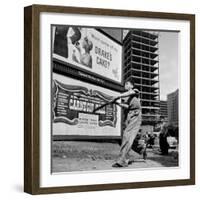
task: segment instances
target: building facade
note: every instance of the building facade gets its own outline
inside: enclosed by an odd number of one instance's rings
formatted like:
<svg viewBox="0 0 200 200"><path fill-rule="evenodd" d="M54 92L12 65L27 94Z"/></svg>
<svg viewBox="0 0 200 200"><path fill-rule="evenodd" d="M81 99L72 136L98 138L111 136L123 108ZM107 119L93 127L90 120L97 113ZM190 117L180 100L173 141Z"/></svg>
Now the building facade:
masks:
<svg viewBox="0 0 200 200"><path fill-rule="evenodd" d="M179 109L179 102L178 104L179 98L179 91L177 88L177 90L167 95L167 101L168 117L168 121L169 125L178 126L178 122L179 116L178 117Z"/></svg>
<svg viewBox="0 0 200 200"><path fill-rule="evenodd" d="M165 101L161 100L160 103L160 118L161 118L165 121L167 122L168 120L168 112L167 105L167 101Z"/></svg>
<svg viewBox="0 0 200 200"><path fill-rule="evenodd" d="M134 78L136 88L140 90L141 97L142 113L142 125L144 126L153 127L158 121L160 117L160 100L159 77L159 65L158 42L159 44L158 38L158 34L144 31L132 30L125 33L126 35L123 41L124 63L124 81L128 80L130 77Z"/></svg>

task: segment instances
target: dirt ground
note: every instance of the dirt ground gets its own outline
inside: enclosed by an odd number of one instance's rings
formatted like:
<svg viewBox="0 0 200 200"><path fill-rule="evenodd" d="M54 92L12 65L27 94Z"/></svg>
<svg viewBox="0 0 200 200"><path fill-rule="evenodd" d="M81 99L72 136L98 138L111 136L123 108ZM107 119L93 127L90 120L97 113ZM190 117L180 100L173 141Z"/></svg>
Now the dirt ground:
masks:
<svg viewBox="0 0 200 200"><path fill-rule="evenodd" d="M62 172L83 171L106 170L113 169L112 164L117 160L120 149L120 145L116 143L100 142L72 141L54 141L52 147L52 172L55 173ZM170 150L169 155L165 156L161 155L157 147L153 149L148 149L147 151L148 155L147 160L143 160L141 155L131 151L130 155L132 160L133 157L134 162L126 168L142 168L169 167L173 167L178 166L177 150Z"/></svg>

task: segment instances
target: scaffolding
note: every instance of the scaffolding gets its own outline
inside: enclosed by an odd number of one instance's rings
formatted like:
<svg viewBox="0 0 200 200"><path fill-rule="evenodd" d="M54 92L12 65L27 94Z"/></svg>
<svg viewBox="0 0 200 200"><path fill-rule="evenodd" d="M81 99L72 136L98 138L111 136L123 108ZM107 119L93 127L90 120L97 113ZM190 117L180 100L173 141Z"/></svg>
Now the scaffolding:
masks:
<svg viewBox="0 0 200 200"><path fill-rule="evenodd" d="M142 125L148 125L155 126L159 119L160 115L160 97L159 74L159 49L158 45L159 41L157 33L153 33L146 31L134 30L130 30L125 37L123 41L123 50L124 60L123 58L124 63L123 67L124 81L128 80L130 77L134 77L135 85L140 91L140 95L142 108Z"/></svg>

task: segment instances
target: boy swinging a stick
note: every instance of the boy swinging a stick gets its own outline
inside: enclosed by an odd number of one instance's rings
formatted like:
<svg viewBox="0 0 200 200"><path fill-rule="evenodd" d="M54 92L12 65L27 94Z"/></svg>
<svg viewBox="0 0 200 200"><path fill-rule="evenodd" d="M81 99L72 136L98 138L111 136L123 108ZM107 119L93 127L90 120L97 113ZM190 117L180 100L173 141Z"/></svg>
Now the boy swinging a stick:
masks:
<svg viewBox="0 0 200 200"><path fill-rule="evenodd" d="M115 164L112 165L112 167L127 167L130 162L129 158L129 153L132 147L133 142L136 136L139 131L141 124L141 106L139 96L139 90L135 88L134 87L134 81L131 79L125 82L125 88L126 92L125 92L120 95L116 97L114 97L113 102L120 98L124 101L121 103L116 103L120 106L125 109L125 123L126 127L123 134L119 157Z"/></svg>

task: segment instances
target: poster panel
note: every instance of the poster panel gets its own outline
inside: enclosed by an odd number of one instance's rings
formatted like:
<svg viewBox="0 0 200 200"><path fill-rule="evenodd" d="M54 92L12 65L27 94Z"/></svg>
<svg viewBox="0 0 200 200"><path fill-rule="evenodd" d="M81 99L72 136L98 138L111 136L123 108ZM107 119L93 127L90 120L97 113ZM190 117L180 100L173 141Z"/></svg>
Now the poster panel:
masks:
<svg viewBox="0 0 200 200"><path fill-rule="evenodd" d="M112 96L116 96L120 93L114 91L97 86L54 73L53 76L52 90L53 94L53 108L52 113L53 127L53 135L77 135L100 136L121 136L121 108L115 104L110 104L95 112L93 112L94 109L111 100Z"/></svg>
<svg viewBox="0 0 200 200"><path fill-rule="evenodd" d="M122 45L112 39L101 32L93 28L89 28L73 26L60 25L58 26L52 26L53 42L53 58L63 61L75 67L78 67L82 69L104 77L116 82L122 83Z"/></svg>

